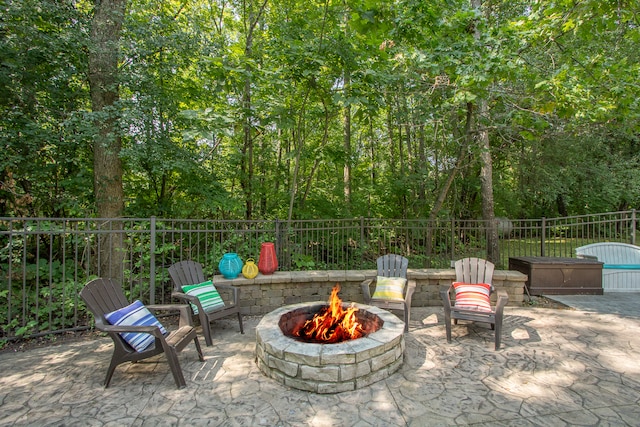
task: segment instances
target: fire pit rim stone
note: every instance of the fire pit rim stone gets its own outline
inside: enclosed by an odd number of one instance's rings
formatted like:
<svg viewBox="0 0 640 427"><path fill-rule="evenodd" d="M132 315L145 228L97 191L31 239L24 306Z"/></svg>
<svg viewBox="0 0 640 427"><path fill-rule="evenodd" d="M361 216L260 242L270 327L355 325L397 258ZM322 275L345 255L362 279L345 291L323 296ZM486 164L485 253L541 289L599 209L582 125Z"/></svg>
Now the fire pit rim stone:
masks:
<svg viewBox="0 0 640 427"><path fill-rule="evenodd" d="M389 335L398 337L398 332L400 336L404 334L404 323L395 315L381 308L374 306L357 303L352 304L360 310L364 310L376 315L383 320L384 326L379 330L364 337L353 340L330 344L312 343L303 343L282 333L279 328L269 328L267 331L278 337L281 336L293 344L301 344L305 346L315 345L333 347L339 348L343 345L347 345L361 342L361 340L366 343L368 338L383 343L389 343L388 339L380 339L381 337ZM297 303L281 307L265 315L256 329L257 331L263 322L267 324L272 321L277 326L282 315L301 308L305 308L314 305L325 306L328 304L323 301L315 302ZM269 322L265 321L266 318Z"/></svg>
<svg viewBox="0 0 640 427"><path fill-rule="evenodd" d="M404 351L404 322L392 313L378 307L357 303L352 304L357 308L379 316L384 322L383 327L377 331L359 339L331 344L304 343L287 336L280 330L279 321L281 316L292 311L316 305L327 305L327 301L311 301L287 305L276 309L264 316L256 327L256 357L264 363L260 369L268 376L286 385L305 390L323 393L346 391L352 390L387 377L400 367ZM296 378L289 378L280 372L272 372L267 362L262 359L268 356L278 359L273 362L280 368L284 364L303 364L308 369L318 368L323 369L330 363L359 364L377 358L385 359L379 369L385 372L372 375L370 379L355 378L355 381L348 380L344 383L329 384L321 381L300 381ZM393 361L387 361L383 355L390 352L398 353Z"/></svg>

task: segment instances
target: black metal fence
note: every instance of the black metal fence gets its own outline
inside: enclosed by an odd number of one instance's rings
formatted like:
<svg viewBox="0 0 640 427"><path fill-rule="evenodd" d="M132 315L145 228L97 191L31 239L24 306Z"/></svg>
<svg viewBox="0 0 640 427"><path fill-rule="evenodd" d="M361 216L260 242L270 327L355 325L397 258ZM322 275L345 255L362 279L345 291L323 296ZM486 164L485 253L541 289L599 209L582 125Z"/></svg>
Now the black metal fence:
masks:
<svg viewBox="0 0 640 427"><path fill-rule="evenodd" d="M169 302L171 287L166 269L173 263L185 259L197 260L203 264L208 275L216 273L218 263L225 252L237 252L243 260L250 258L258 259L261 242L275 242L280 270L374 269L376 257L388 253L399 253L410 259L410 268L448 268L452 260L468 256L486 257L488 223L477 220L400 220L361 218L328 220L258 221L184 220L152 218L102 219L0 218L0 340L36 336L86 328L90 323L78 294L80 288L91 278L105 276L118 277L131 300L136 298L146 302ZM522 220L497 219L494 225L498 231L500 260L497 268L507 268L509 256L540 256L573 257L576 247L599 241L617 241L635 244L636 211L628 211L550 219Z"/></svg>

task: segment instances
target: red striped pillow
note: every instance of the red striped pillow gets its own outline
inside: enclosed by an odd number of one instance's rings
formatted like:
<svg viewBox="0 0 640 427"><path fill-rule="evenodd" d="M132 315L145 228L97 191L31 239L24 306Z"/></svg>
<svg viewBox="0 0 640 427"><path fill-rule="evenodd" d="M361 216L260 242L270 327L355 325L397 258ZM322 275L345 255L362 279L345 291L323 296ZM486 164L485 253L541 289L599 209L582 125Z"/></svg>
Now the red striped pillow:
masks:
<svg viewBox="0 0 640 427"><path fill-rule="evenodd" d="M490 299L491 285L483 283L479 284L470 284L458 282L454 282L453 285L456 293L455 300L455 306L456 308L490 312L491 310Z"/></svg>

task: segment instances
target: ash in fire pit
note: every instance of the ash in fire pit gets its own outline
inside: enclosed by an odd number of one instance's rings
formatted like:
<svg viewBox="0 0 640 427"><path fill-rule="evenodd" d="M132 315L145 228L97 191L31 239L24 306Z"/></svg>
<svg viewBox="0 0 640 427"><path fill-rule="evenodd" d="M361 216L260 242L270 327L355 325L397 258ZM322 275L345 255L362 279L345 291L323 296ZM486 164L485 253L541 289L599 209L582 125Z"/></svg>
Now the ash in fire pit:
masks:
<svg viewBox="0 0 640 427"><path fill-rule="evenodd" d="M297 329L331 306L321 302L309 302L282 307L264 316L256 329L256 361L261 371L267 376L285 385L298 389L320 393L333 393L354 390L386 378L395 372L402 364L405 345L404 340L404 324L398 317L378 307L352 303L348 308L340 304L340 308L345 311L354 308L355 323L363 325L363 335L359 338L333 343L303 342L300 337L292 338L293 329Z"/></svg>

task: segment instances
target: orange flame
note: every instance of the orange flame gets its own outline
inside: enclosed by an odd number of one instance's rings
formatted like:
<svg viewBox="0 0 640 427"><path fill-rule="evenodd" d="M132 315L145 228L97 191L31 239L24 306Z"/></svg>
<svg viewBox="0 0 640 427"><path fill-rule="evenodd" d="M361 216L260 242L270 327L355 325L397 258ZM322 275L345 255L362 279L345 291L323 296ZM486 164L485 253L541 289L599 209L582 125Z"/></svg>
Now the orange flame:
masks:
<svg viewBox="0 0 640 427"><path fill-rule="evenodd" d="M356 314L358 310L353 304L345 310L342 305L342 300L337 296L340 289L340 285L336 284L333 289L329 301L329 305L320 309L312 319L308 320L300 327L292 331L293 335L309 342L322 343L335 343L359 338L365 335L362 325L357 319Z"/></svg>

